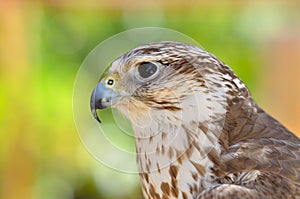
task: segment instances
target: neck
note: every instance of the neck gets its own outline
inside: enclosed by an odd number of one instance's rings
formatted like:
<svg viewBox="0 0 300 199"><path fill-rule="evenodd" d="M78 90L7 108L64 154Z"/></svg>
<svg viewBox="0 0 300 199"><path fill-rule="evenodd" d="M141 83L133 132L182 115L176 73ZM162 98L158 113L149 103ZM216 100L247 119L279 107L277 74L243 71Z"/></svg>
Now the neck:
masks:
<svg viewBox="0 0 300 199"><path fill-rule="evenodd" d="M214 165L212 159L219 159L220 149L217 142L219 134L214 134L211 127L204 125L206 124L191 123L187 125L179 124L164 123L158 126L163 126L163 129L153 132L153 129L147 128L143 129L136 127L134 129L136 135L137 161L138 169L140 173L141 182L145 198L154 198L157 193L160 197L175 198L193 198L207 187L213 185L214 179L210 179L211 169ZM138 137L141 135L148 135L148 137Z"/></svg>

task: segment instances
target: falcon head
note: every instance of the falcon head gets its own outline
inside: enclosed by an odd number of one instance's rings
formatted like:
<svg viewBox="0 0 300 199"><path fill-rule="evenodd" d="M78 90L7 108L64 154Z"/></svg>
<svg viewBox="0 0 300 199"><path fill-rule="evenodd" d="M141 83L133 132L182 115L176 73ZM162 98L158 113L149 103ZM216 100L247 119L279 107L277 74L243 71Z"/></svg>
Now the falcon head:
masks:
<svg viewBox="0 0 300 199"><path fill-rule="evenodd" d="M96 110L114 107L127 117L131 122L134 129L140 129L151 128L153 132L158 130L160 124L178 125L183 124L191 125L192 123L209 122L213 120L217 120L218 114L224 115L228 107L228 100L240 98L244 98L247 92L244 85L230 69L211 54L196 46L178 42L165 41L165 42L152 43L134 49L122 55L113 62L109 70L105 76L98 84L93 91L90 103L91 110L95 118L100 122Z"/></svg>

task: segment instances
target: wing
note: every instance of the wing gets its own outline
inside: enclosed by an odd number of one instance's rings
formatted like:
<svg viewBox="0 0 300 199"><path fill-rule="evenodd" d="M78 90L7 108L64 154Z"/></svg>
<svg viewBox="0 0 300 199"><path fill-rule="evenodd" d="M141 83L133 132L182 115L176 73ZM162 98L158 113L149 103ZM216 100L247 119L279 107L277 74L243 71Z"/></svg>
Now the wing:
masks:
<svg viewBox="0 0 300 199"><path fill-rule="evenodd" d="M276 120L262 110L250 99L250 106L243 104L230 110L227 116L228 121L226 129L228 134L227 142L228 144L226 148L222 153L220 162L224 164L222 176L218 175L221 179L220 184L227 183L231 183L235 186L221 185L202 194L212 194L212 197L222 198L224 194L231 194L233 199L238 193L246 196L241 198L300 198L300 140L294 134L289 131ZM226 177L231 180L226 181ZM253 176L251 173L257 173ZM248 174L252 175L249 178Z"/></svg>
<svg viewBox="0 0 300 199"><path fill-rule="evenodd" d="M267 172L263 172L254 180L244 183L241 182L237 184L221 184L207 190L200 194L197 199L217 198L220 199L259 199L263 198L268 199L283 199L281 198L290 199L296 199L300 198L300 191L299 186L284 178Z"/></svg>
<svg viewBox="0 0 300 199"><path fill-rule="evenodd" d="M222 160L226 167L225 172L228 175L223 178L224 179L229 176L234 176L233 182L236 186L222 185L204 194L211 194L212 198L227 198L222 196L228 194L228 198L272 198L276 199L283 198L300 198L300 152L298 140L290 139L266 138L248 138L229 147L227 151L221 157ZM258 175L246 176L254 172ZM289 134L290 132L285 131L280 134Z"/></svg>
<svg viewBox="0 0 300 199"><path fill-rule="evenodd" d="M259 198L257 191L255 190L244 187L238 185L230 184L221 184L223 185L218 185L207 190L206 190L197 197L197 199L206 199L210 198L227 199L242 199L240 198L247 199Z"/></svg>
<svg viewBox="0 0 300 199"><path fill-rule="evenodd" d="M300 185L300 151L299 144L291 142L284 140L279 140L271 138L261 138L259 139L249 139L234 145L230 147L226 154L222 155L223 162L225 163L227 172L231 173L237 171L250 171L255 170L269 172L290 180L299 185Z"/></svg>

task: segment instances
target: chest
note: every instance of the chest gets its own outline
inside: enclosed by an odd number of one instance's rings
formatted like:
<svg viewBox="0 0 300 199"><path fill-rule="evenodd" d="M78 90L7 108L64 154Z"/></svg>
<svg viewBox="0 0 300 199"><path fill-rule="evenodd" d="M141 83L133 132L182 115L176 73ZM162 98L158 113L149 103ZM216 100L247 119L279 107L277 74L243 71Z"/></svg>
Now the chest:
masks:
<svg viewBox="0 0 300 199"><path fill-rule="evenodd" d="M150 135L136 138L137 161L137 165L140 176L141 184L143 192L145 198L153 199L158 198L196 198L203 190L216 184L215 177L212 169L216 166L213 160L217 158L221 153L218 141L218 137L212 133L211 134L197 127L197 122L194 126L190 124L188 125L160 125L165 128L146 131L141 129L135 129L135 133L138 135ZM214 158L210 155L213 150Z"/></svg>
<svg viewBox="0 0 300 199"><path fill-rule="evenodd" d="M160 153L150 153L138 156L138 169L140 173L140 177L143 193L145 198L153 199L158 198L180 198L184 199L189 198L195 198L205 189L214 185L213 181L214 177L210 169L215 166L208 156L203 156L202 152L198 150L192 145L184 151L182 151L170 148L164 148L165 151Z"/></svg>

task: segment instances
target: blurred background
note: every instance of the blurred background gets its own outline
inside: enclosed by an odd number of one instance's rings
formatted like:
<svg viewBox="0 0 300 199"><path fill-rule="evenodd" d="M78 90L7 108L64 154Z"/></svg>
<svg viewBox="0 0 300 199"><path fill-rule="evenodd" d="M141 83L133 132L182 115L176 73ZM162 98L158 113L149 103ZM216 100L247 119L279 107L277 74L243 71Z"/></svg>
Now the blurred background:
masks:
<svg viewBox="0 0 300 199"><path fill-rule="evenodd" d="M244 1L234 0L230 1L166 0L143 1L133 0L30 0L0 0L0 199L75 199L142 198L137 175L121 173L103 166L88 153L81 142L75 127L72 114L72 91L76 73L85 57L97 44L111 36L122 31L137 27L153 26L169 28L179 31L195 39L207 50L214 54L234 69L234 70L248 86L257 102L266 110L282 122L291 130L300 136L300 3L296 0L254 0Z"/></svg>

